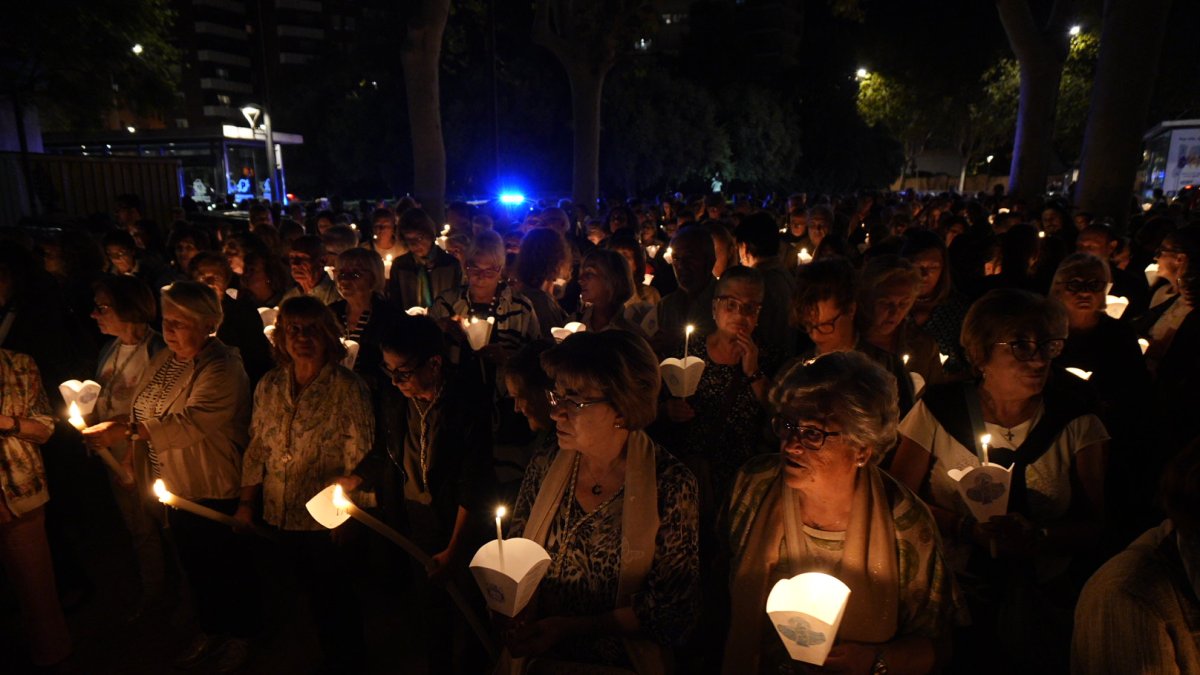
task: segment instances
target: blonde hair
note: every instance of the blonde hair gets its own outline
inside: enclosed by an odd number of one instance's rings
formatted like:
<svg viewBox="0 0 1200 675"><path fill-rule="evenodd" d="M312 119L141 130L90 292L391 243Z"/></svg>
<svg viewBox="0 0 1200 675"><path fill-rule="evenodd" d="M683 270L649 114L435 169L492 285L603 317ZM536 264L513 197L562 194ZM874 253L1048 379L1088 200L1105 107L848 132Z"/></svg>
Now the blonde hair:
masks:
<svg viewBox="0 0 1200 675"><path fill-rule="evenodd" d="M379 254L372 250L361 248L351 248L339 254L337 260L337 270L340 274L341 269L349 264L355 267L361 267L371 274L373 278L371 288L374 293L379 294L383 292L386 280L384 276L384 263Z"/></svg>

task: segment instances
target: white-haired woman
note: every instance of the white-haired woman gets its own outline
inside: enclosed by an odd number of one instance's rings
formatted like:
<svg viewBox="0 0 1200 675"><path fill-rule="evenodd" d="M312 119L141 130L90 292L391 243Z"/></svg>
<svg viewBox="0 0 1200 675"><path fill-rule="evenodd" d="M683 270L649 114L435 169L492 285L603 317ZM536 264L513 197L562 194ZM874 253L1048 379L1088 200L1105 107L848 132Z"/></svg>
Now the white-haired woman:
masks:
<svg viewBox="0 0 1200 675"><path fill-rule="evenodd" d="M160 477L172 493L230 515L237 511L241 477L241 455L248 442L250 403L249 382L237 350L226 346L214 335L222 319L221 301L210 287L200 282L178 281L162 291L162 336L168 348L156 353L134 390L129 420L111 420L86 429L85 434L102 445L112 445L124 438L134 437L135 467L150 484ZM186 668L219 652L219 669L235 669L247 656L248 640L259 620L255 583L245 564L245 545L230 528L181 510L169 509L167 518L191 589L200 632L175 663Z"/></svg>
<svg viewBox="0 0 1200 675"><path fill-rule="evenodd" d="M852 589L835 645L824 666L837 673L930 672L945 660L951 626L960 614L955 588L942 555L936 524L924 504L911 492L878 468L877 461L895 443L898 413L895 378L867 356L853 351L830 352L788 372L771 392L771 402L778 410L771 427L780 440L780 453L753 457L738 474L730 497L728 538L731 554L731 615L723 668L724 673L775 673L792 663L765 612L767 595L778 580L807 572L822 572L835 576Z"/></svg>

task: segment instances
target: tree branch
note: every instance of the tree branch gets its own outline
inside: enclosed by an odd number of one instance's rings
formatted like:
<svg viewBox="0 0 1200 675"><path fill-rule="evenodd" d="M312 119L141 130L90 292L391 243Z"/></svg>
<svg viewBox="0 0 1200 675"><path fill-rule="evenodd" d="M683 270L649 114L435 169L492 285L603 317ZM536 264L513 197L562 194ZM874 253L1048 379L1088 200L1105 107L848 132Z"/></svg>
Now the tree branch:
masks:
<svg viewBox="0 0 1200 675"><path fill-rule="evenodd" d="M555 4L555 0L538 0L531 37L535 43L544 47L550 51L565 65L573 63L577 59L577 55L569 42L556 32L552 24L551 13L551 5Z"/></svg>

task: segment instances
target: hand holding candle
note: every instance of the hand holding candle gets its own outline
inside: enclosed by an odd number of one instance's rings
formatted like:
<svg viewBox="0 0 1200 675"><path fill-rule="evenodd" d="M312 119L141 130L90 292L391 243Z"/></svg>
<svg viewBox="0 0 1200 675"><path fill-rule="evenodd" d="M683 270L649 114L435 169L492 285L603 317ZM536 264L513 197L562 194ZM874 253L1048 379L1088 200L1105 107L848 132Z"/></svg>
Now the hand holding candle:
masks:
<svg viewBox="0 0 1200 675"><path fill-rule="evenodd" d="M182 511L226 525L241 532L246 529L246 525L232 516L173 494L167 488L162 478L154 480L153 491L160 502ZM272 535L261 528L256 526L251 526L249 530L267 539L275 539Z"/></svg>

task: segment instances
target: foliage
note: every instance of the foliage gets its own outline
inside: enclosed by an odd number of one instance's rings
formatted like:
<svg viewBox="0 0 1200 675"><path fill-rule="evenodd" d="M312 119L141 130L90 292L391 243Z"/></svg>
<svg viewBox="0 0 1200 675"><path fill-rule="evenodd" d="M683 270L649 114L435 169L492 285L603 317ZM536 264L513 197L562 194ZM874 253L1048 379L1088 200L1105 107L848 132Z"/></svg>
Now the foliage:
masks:
<svg viewBox="0 0 1200 675"><path fill-rule="evenodd" d="M944 131L951 118L948 114L949 103L946 97L922 96L916 87L907 85L898 79L876 72L860 78L856 106L859 116L870 126L883 128L902 145L907 165L911 165L915 159L930 143L937 133Z"/></svg>
<svg viewBox="0 0 1200 675"><path fill-rule="evenodd" d="M168 0L90 0L81 3L68 0L47 0L39 2L17 2L6 6L4 22L0 22L0 88L36 104L47 128L93 128L102 115L115 107L127 107L141 116L167 110L173 103L178 81L180 53L171 35L175 17ZM143 47L139 56L131 50L136 43Z"/></svg>

